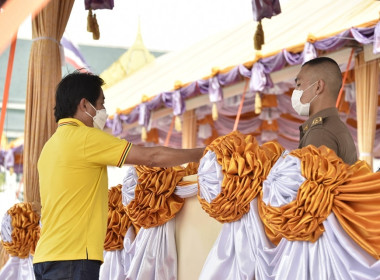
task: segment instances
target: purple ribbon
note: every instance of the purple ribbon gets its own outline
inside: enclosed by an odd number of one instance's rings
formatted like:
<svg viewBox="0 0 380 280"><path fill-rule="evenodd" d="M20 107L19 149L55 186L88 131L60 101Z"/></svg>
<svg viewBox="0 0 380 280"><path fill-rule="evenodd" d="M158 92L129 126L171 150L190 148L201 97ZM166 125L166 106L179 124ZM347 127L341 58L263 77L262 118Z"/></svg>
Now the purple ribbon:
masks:
<svg viewBox="0 0 380 280"><path fill-rule="evenodd" d="M209 85L208 89L209 97L210 102L214 103L219 102L223 100L223 93L222 88L219 83L218 79L218 75L212 76L214 77L209 78Z"/></svg>
<svg viewBox="0 0 380 280"><path fill-rule="evenodd" d="M146 103L142 103L138 106L139 108L139 116L138 121L139 125L147 127L149 125L150 117L150 111Z"/></svg>
<svg viewBox="0 0 380 280"><path fill-rule="evenodd" d="M260 61L259 61L253 65L251 73L251 78L249 86L250 91L253 92L257 92L255 91L261 92L267 87L272 87L273 83L270 77L269 73L266 73L265 68L262 62Z"/></svg>
<svg viewBox="0 0 380 280"><path fill-rule="evenodd" d="M5 168L13 167L14 165L14 154L12 149L10 149L6 151L4 158L4 164Z"/></svg>
<svg viewBox="0 0 380 280"><path fill-rule="evenodd" d="M112 132L114 135L118 135L122 133L122 124L119 114L116 113L114 116L114 117L112 125Z"/></svg>
<svg viewBox="0 0 380 280"><path fill-rule="evenodd" d="M93 9L91 10L102 9L110 9L112 10L114 6L114 0L85 0L85 8L86 10Z"/></svg>
<svg viewBox="0 0 380 280"><path fill-rule="evenodd" d="M374 32L374 38L373 49L373 53L376 54L380 52L380 22L378 22L375 27Z"/></svg>
<svg viewBox="0 0 380 280"><path fill-rule="evenodd" d="M281 13L280 1L278 0L252 0L252 5L253 17L255 21L259 21L263 19L264 18L271 18L271 17Z"/></svg>
<svg viewBox="0 0 380 280"><path fill-rule="evenodd" d="M181 95L181 94L180 90L175 90L172 95L173 115L174 114L175 116L182 115L186 110L186 108L185 103Z"/></svg>

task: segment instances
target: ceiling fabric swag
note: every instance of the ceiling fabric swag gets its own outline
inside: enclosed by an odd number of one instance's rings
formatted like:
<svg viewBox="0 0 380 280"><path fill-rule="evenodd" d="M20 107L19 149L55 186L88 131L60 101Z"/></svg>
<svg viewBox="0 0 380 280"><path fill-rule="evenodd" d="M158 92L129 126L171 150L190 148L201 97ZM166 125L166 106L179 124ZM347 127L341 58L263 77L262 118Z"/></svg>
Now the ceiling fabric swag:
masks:
<svg viewBox="0 0 380 280"><path fill-rule="evenodd" d="M213 95L222 89L226 86L233 85L242 81L244 77L251 78L250 85L250 91L261 91L263 94L272 92L279 96L285 93L283 89L278 84L274 84L269 75L273 72L278 71L289 65L299 65L317 56L320 51L328 52L340 49L347 44L354 40L362 44L369 44L376 38L375 31L375 25L362 28L350 28L340 32L327 38L314 38L311 34L300 50L297 45L297 52L291 48L282 49L273 54L269 54L263 57L258 57L253 61L245 63L226 69L221 69L218 73L214 67L212 73L207 77L191 82L180 88L182 99L186 100L197 95L208 93L214 110L214 119L217 114L220 119L220 105L212 100L222 100ZM168 108L173 108L169 96L179 88L174 88L170 91L160 92L155 96L145 102L151 106L149 108L152 112L164 106ZM111 118L107 121L107 127L111 128L114 121L130 124L137 121L136 114L138 114L139 106L137 105L127 110L122 110L119 119L115 120ZM211 79L213 85L219 84L218 91L213 91L211 87ZM258 77L265 77L265 80L261 80L257 83L253 82ZM113 130L113 134L117 135L118 130ZM120 101L116 106L120 106Z"/></svg>

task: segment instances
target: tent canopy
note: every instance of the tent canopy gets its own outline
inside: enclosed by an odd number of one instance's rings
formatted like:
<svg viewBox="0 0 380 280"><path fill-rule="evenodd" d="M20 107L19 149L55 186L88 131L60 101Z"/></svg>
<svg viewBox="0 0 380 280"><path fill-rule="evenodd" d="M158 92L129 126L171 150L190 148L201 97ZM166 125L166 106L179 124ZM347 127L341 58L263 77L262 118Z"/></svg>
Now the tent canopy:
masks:
<svg viewBox="0 0 380 280"><path fill-rule="evenodd" d="M109 113L113 114L119 109L131 108L141 103L143 98L151 98L163 92L172 90L176 82L179 81L184 84L210 76L212 69L227 70L236 65L247 63L248 65L262 57L272 56L284 49L293 52L302 51L305 43L330 37L352 27L361 27L372 26L379 20L380 2L372 0L353 0L349 1L339 0L335 1L325 0L318 1L306 0L292 0L282 7L282 13L274 17L262 20L266 43L260 52L255 51L253 47L253 35L256 23L250 21L231 30L215 35L184 50L164 55L132 75L105 91L106 101L105 105Z"/></svg>

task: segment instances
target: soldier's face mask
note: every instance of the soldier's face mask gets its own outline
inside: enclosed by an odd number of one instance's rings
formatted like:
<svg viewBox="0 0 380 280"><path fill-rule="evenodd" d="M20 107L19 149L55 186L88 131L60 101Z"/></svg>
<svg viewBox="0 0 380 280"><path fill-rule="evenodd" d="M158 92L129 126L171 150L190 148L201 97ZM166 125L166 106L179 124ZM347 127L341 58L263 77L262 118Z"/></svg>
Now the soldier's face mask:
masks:
<svg viewBox="0 0 380 280"><path fill-rule="evenodd" d="M310 102L303 104L300 100L304 92L313 86L317 81L316 81L304 90L302 90L294 89L293 93L291 98L292 104L293 109L301 116L309 116L310 106L310 105L312 102L318 95L316 95L312 98Z"/></svg>
<svg viewBox="0 0 380 280"><path fill-rule="evenodd" d="M107 120L108 116L106 109L102 109L98 110L90 103L91 106L95 109L96 113L96 115L95 116L91 116L88 112L84 112L88 115L93 118L93 126L98 129L103 130Z"/></svg>

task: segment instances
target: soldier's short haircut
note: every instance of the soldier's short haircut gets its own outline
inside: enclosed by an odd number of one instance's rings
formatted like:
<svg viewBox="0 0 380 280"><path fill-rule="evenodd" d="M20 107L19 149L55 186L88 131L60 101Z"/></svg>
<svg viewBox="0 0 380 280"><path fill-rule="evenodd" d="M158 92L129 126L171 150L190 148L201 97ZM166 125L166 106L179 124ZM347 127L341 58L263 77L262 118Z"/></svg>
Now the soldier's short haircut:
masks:
<svg viewBox="0 0 380 280"><path fill-rule="evenodd" d="M302 65L302 67L307 66L311 67L312 69L317 71L320 72L320 75L325 76L328 86L333 94L337 97L339 93L340 89L342 85L342 74L339 66L336 61L328 57L319 57L308 61Z"/></svg>

